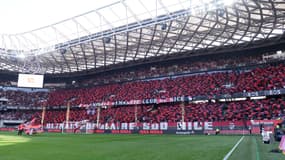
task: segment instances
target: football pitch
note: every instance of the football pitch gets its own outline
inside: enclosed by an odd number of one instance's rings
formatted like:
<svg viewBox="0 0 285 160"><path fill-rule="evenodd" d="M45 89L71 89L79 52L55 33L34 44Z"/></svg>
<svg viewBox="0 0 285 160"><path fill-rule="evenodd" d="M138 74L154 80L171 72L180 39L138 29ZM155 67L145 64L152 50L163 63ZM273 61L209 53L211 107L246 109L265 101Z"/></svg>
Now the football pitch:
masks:
<svg viewBox="0 0 285 160"><path fill-rule="evenodd" d="M272 153L271 150L278 148L278 143L276 142L269 144L263 144L260 136L246 136L242 138L242 136L217 136L193 135L187 136L183 135L122 135L94 134L90 135L82 134L43 134L31 136L17 136L16 133L0 132L0 160L80 160L78 159L87 160L187 160L221 160L229 153L239 140L241 141L230 157L227 159L232 160L285 160L285 156L281 153Z"/></svg>

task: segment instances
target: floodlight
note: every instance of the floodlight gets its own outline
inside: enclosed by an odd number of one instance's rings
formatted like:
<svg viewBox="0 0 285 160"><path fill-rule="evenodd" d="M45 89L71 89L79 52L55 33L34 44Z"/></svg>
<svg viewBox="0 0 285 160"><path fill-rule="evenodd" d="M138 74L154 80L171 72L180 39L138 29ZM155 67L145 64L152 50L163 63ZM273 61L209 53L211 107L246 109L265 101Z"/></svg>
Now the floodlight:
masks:
<svg viewBox="0 0 285 160"><path fill-rule="evenodd" d="M111 42L111 38L109 37L104 37L103 39L104 43L110 43Z"/></svg>
<svg viewBox="0 0 285 160"><path fill-rule="evenodd" d="M18 58L25 59L26 56L22 53L21 53L17 55Z"/></svg>
<svg viewBox="0 0 285 160"><path fill-rule="evenodd" d="M67 49L63 48L61 50L60 48L60 53L63 54L65 54L67 51Z"/></svg>
<svg viewBox="0 0 285 160"><path fill-rule="evenodd" d="M161 25L161 30L166 30L167 29L167 25L168 24L164 23L162 24Z"/></svg>

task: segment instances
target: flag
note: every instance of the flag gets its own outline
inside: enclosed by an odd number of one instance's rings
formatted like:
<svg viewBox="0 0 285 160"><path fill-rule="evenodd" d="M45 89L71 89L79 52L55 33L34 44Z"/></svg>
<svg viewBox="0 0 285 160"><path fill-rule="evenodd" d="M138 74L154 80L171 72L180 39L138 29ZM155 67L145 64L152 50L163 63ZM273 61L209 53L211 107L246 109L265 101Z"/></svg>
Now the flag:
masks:
<svg viewBox="0 0 285 160"><path fill-rule="evenodd" d="M37 118L33 118L32 120L25 123L24 126L25 133L30 135L38 133L42 133L43 132L43 128L41 124L39 123L38 122Z"/></svg>
<svg viewBox="0 0 285 160"><path fill-rule="evenodd" d="M285 136L282 136L281 141L279 145L279 149L283 151L283 154L285 154Z"/></svg>

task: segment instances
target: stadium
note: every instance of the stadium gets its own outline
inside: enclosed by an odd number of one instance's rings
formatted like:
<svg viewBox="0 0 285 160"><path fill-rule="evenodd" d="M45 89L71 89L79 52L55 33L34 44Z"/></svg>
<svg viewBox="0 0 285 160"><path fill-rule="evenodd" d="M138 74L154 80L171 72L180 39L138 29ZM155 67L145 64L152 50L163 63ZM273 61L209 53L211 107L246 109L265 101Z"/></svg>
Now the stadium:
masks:
<svg viewBox="0 0 285 160"><path fill-rule="evenodd" d="M48 160L52 159L65 160L81 159L132 160L242 160L283 160L285 156L285 0L279 0L114 0L93 2L88 0L74 1L54 1L46 2L10 0L11 4L0 2L0 16L2 21L0 31L0 160ZM28 20L33 15L41 18ZM39 16L46 10L46 16Z"/></svg>

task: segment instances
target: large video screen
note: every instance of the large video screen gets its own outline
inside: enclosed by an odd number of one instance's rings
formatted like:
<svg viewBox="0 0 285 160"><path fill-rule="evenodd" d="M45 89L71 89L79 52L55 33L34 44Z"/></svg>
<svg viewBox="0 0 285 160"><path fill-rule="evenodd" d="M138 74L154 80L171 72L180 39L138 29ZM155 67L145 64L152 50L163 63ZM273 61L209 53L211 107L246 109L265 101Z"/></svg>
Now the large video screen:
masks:
<svg viewBox="0 0 285 160"><path fill-rule="evenodd" d="M22 87L35 88L43 88L43 84L44 76L42 75L26 74L19 74L18 77L18 87Z"/></svg>

